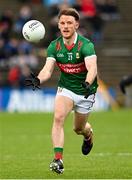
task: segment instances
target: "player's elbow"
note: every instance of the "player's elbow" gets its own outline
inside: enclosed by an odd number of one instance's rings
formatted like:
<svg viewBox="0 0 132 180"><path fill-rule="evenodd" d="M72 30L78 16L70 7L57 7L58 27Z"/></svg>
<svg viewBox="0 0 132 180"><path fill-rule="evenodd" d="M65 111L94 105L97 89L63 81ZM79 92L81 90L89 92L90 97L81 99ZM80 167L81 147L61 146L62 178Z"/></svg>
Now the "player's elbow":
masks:
<svg viewBox="0 0 132 180"><path fill-rule="evenodd" d="M94 67L94 73L96 77L97 75L98 70L97 72L97 66Z"/></svg>
<svg viewBox="0 0 132 180"><path fill-rule="evenodd" d="M90 74L94 74L92 75L96 77L97 75L97 65L93 65L89 68L88 72L90 72Z"/></svg>

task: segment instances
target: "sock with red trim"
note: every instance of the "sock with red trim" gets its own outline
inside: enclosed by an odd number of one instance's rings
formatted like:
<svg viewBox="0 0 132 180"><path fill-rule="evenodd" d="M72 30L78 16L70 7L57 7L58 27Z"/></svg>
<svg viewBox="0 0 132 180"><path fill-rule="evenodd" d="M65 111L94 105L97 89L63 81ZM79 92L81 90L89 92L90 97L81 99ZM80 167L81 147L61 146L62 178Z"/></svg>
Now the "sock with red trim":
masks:
<svg viewBox="0 0 132 180"><path fill-rule="evenodd" d="M55 159L62 159L63 153L63 148L59 147L55 147L54 150L55 155Z"/></svg>

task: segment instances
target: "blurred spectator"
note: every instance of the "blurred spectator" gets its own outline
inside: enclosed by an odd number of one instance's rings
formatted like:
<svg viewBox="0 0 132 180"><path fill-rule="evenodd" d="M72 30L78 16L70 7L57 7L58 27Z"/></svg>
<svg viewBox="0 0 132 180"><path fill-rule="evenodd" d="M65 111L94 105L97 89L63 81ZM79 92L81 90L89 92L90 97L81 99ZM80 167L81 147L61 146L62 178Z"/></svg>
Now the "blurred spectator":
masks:
<svg viewBox="0 0 132 180"><path fill-rule="evenodd" d="M4 86L3 85L3 75L1 71L0 72L0 87Z"/></svg>
<svg viewBox="0 0 132 180"><path fill-rule="evenodd" d="M80 13L81 13L81 8L82 0L75 0L75 1L72 6L74 8ZM81 17L81 14L80 15Z"/></svg>
<svg viewBox="0 0 132 180"><path fill-rule="evenodd" d="M22 3L30 3L32 1L30 0L18 0Z"/></svg>
<svg viewBox="0 0 132 180"><path fill-rule="evenodd" d="M70 5L68 6L72 6L76 1L77 0L42 0L43 4L44 5L48 7L52 7L52 6L61 4L66 3Z"/></svg>
<svg viewBox="0 0 132 180"><path fill-rule="evenodd" d="M8 75L8 79L9 85L12 87L16 87L14 88L19 87L19 82L20 72L20 68L17 66L12 67L9 71Z"/></svg>
<svg viewBox="0 0 132 180"><path fill-rule="evenodd" d="M19 40L15 38L11 38L5 45L5 51L6 55L5 53L6 57L7 58L8 58L12 56L18 55L18 50Z"/></svg>
<svg viewBox="0 0 132 180"><path fill-rule="evenodd" d="M9 9L8 9L4 11L0 17L0 37L4 39L6 42L10 37L10 36L13 24L14 19L13 14L13 12Z"/></svg>
<svg viewBox="0 0 132 180"><path fill-rule="evenodd" d="M32 69L36 69L37 68L39 63L37 57L32 53L33 54L25 55L26 54L21 55L18 57L18 61L20 65L21 66L26 64L30 66Z"/></svg>
<svg viewBox="0 0 132 180"><path fill-rule="evenodd" d="M0 13L0 86L9 85L13 87L19 87L19 84L23 85L22 81L24 74L26 77L26 74L28 67L35 70L38 68L39 63L38 58L36 54L37 45L35 46L31 43L28 42L23 39L21 31L24 24L25 23L33 18L32 11L31 7L29 6L30 2L37 3L39 3L39 0L28 0L21 2L27 5L23 4L17 14L13 13L13 11L9 9L7 9ZM21 74L22 72L22 76L20 76Z"/></svg>
<svg viewBox="0 0 132 180"><path fill-rule="evenodd" d="M102 34L104 23L100 16L100 15L97 10L96 8L96 4L95 4L94 0L82 0L81 3L81 9L82 15L85 20L85 23L89 23L91 27L92 31L91 33L91 37L94 42L94 43L98 43L101 42L102 38L103 38L103 34Z"/></svg>
<svg viewBox="0 0 132 180"><path fill-rule="evenodd" d="M96 14L96 7L94 1L95 0L82 0L81 9L82 12L84 16L91 18L95 16Z"/></svg>
<svg viewBox="0 0 132 180"><path fill-rule="evenodd" d="M5 51L5 47L3 46L5 46L4 41L1 37L0 39L0 61L5 59L6 55Z"/></svg>
<svg viewBox="0 0 132 180"><path fill-rule="evenodd" d="M18 47L19 54L27 54L27 55L31 53L33 49L33 45L25 40L21 40Z"/></svg>
<svg viewBox="0 0 132 180"><path fill-rule="evenodd" d="M16 65L20 67L22 67L24 65L29 65L32 69L36 69L37 68L39 63L38 58L33 54L33 50L32 53L28 54L29 55L24 54L20 54L16 56L13 56L9 58L9 62L10 66L15 66Z"/></svg>
<svg viewBox="0 0 132 180"><path fill-rule="evenodd" d="M102 19L107 20L116 20L120 19L120 16L118 7L116 3L116 0L96 0L96 2L97 8L101 15Z"/></svg>
<svg viewBox="0 0 132 180"><path fill-rule="evenodd" d="M62 0L42 0L43 5L49 7L56 5L59 5L57 4L61 3Z"/></svg>
<svg viewBox="0 0 132 180"><path fill-rule="evenodd" d="M41 4L42 2L41 1L43 0L18 0L22 3L30 3L37 4Z"/></svg>
<svg viewBox="0 0 132 180"><path fill-rule="evenodd" d="M31 72L30 67L26 64L21 67L21 71L19 79L19 86L22 88L26 87L27 89L27 86L25 86L25 80L29 77L30 77Z"/></svg>
<svg viewBox="0 0 132 180"><path fill-rule="evenodd" d="M22 6L20 10L19 15L16 20L14 24L14 31L18 34L19 34L20 37L20 34L19 33L21 33L23 25L28 21L32 19L33 18L32 15L32 11L30 7L31 6L25 5L23 6Z"/></svg>

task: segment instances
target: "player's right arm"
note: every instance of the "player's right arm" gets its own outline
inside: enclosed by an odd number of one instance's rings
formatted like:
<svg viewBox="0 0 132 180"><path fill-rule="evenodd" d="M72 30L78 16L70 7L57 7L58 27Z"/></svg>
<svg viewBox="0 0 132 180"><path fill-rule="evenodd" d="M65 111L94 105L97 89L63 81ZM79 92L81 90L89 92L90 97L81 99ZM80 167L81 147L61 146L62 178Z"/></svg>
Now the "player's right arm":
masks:
<svg viewBox="0 0 132 180"><path fill-rule="evenodd" d="M55 64L55 59L51 57L48 57L44 66L40 72L39 72L38 76L37 76L40 81L40 85L41 84L49 79L50 79L51 76L53 72Z"/></svg>
<svg viewBox="0 0 132 180"><path fill-rule="evenodd" d="M56 61L55 56L56 58L55 53L55 49L56 45L52 42L51 42L47 49L47 57L46 62L44 66L38 75L38 79L39 79L41 84L49 79L50 79L51 76L54 69L55 63Z"/></svg>
<svg viewBox="0 0 132 180"><path fill-rule="evenodd" d="M47 57L46 62L44 66L40 72L39 72L38 76L35 76L34 73L31 73L31 77L26 79L26 84L27 86L31 86L33 90L36 90L37 88L40 89L40 84L41 84L49 79L50 79L51 76L54 69L55 63L56 62L55 57L55 50L53 46L51 45L53 44L50 44L47 51Z"/></svg>

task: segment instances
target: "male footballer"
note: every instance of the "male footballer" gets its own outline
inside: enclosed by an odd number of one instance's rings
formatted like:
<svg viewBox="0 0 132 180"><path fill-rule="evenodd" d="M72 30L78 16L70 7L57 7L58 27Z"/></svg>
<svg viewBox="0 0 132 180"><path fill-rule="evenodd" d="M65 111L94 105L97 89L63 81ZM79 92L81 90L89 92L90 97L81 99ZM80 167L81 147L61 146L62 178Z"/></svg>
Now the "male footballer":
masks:
<svg viewBox="0 0 132 180"><path fill-rule="evenodd" d="M90 112L94 102L95 102L95 95L97 88L97 58L95 52L93 43L88 39L77 33L77 29L79 28L79 14L76 10L72 8L68 8L59 12L58 19L58 27L62 35L55 40L51 42L47 50L47 57L46 62L44 66L40 72L37 77L32 74L30 79L27 80L29 86L30 84L34 90L40 86L40 84L46 81L51 77L56 62L61 72L60 78L58 84L58 88L55 100L54 115L52 131L52 139L54 151L54 156L53 160L50 165L50 169L58 174L63 173L64 169L63 160L64 133L64 123L67 116L74 109L74 130L76 134L83 136L83 143L81 148L82 154L86 155L91 151L93 144L93 134L91 126L87 121Z"/></svg>

